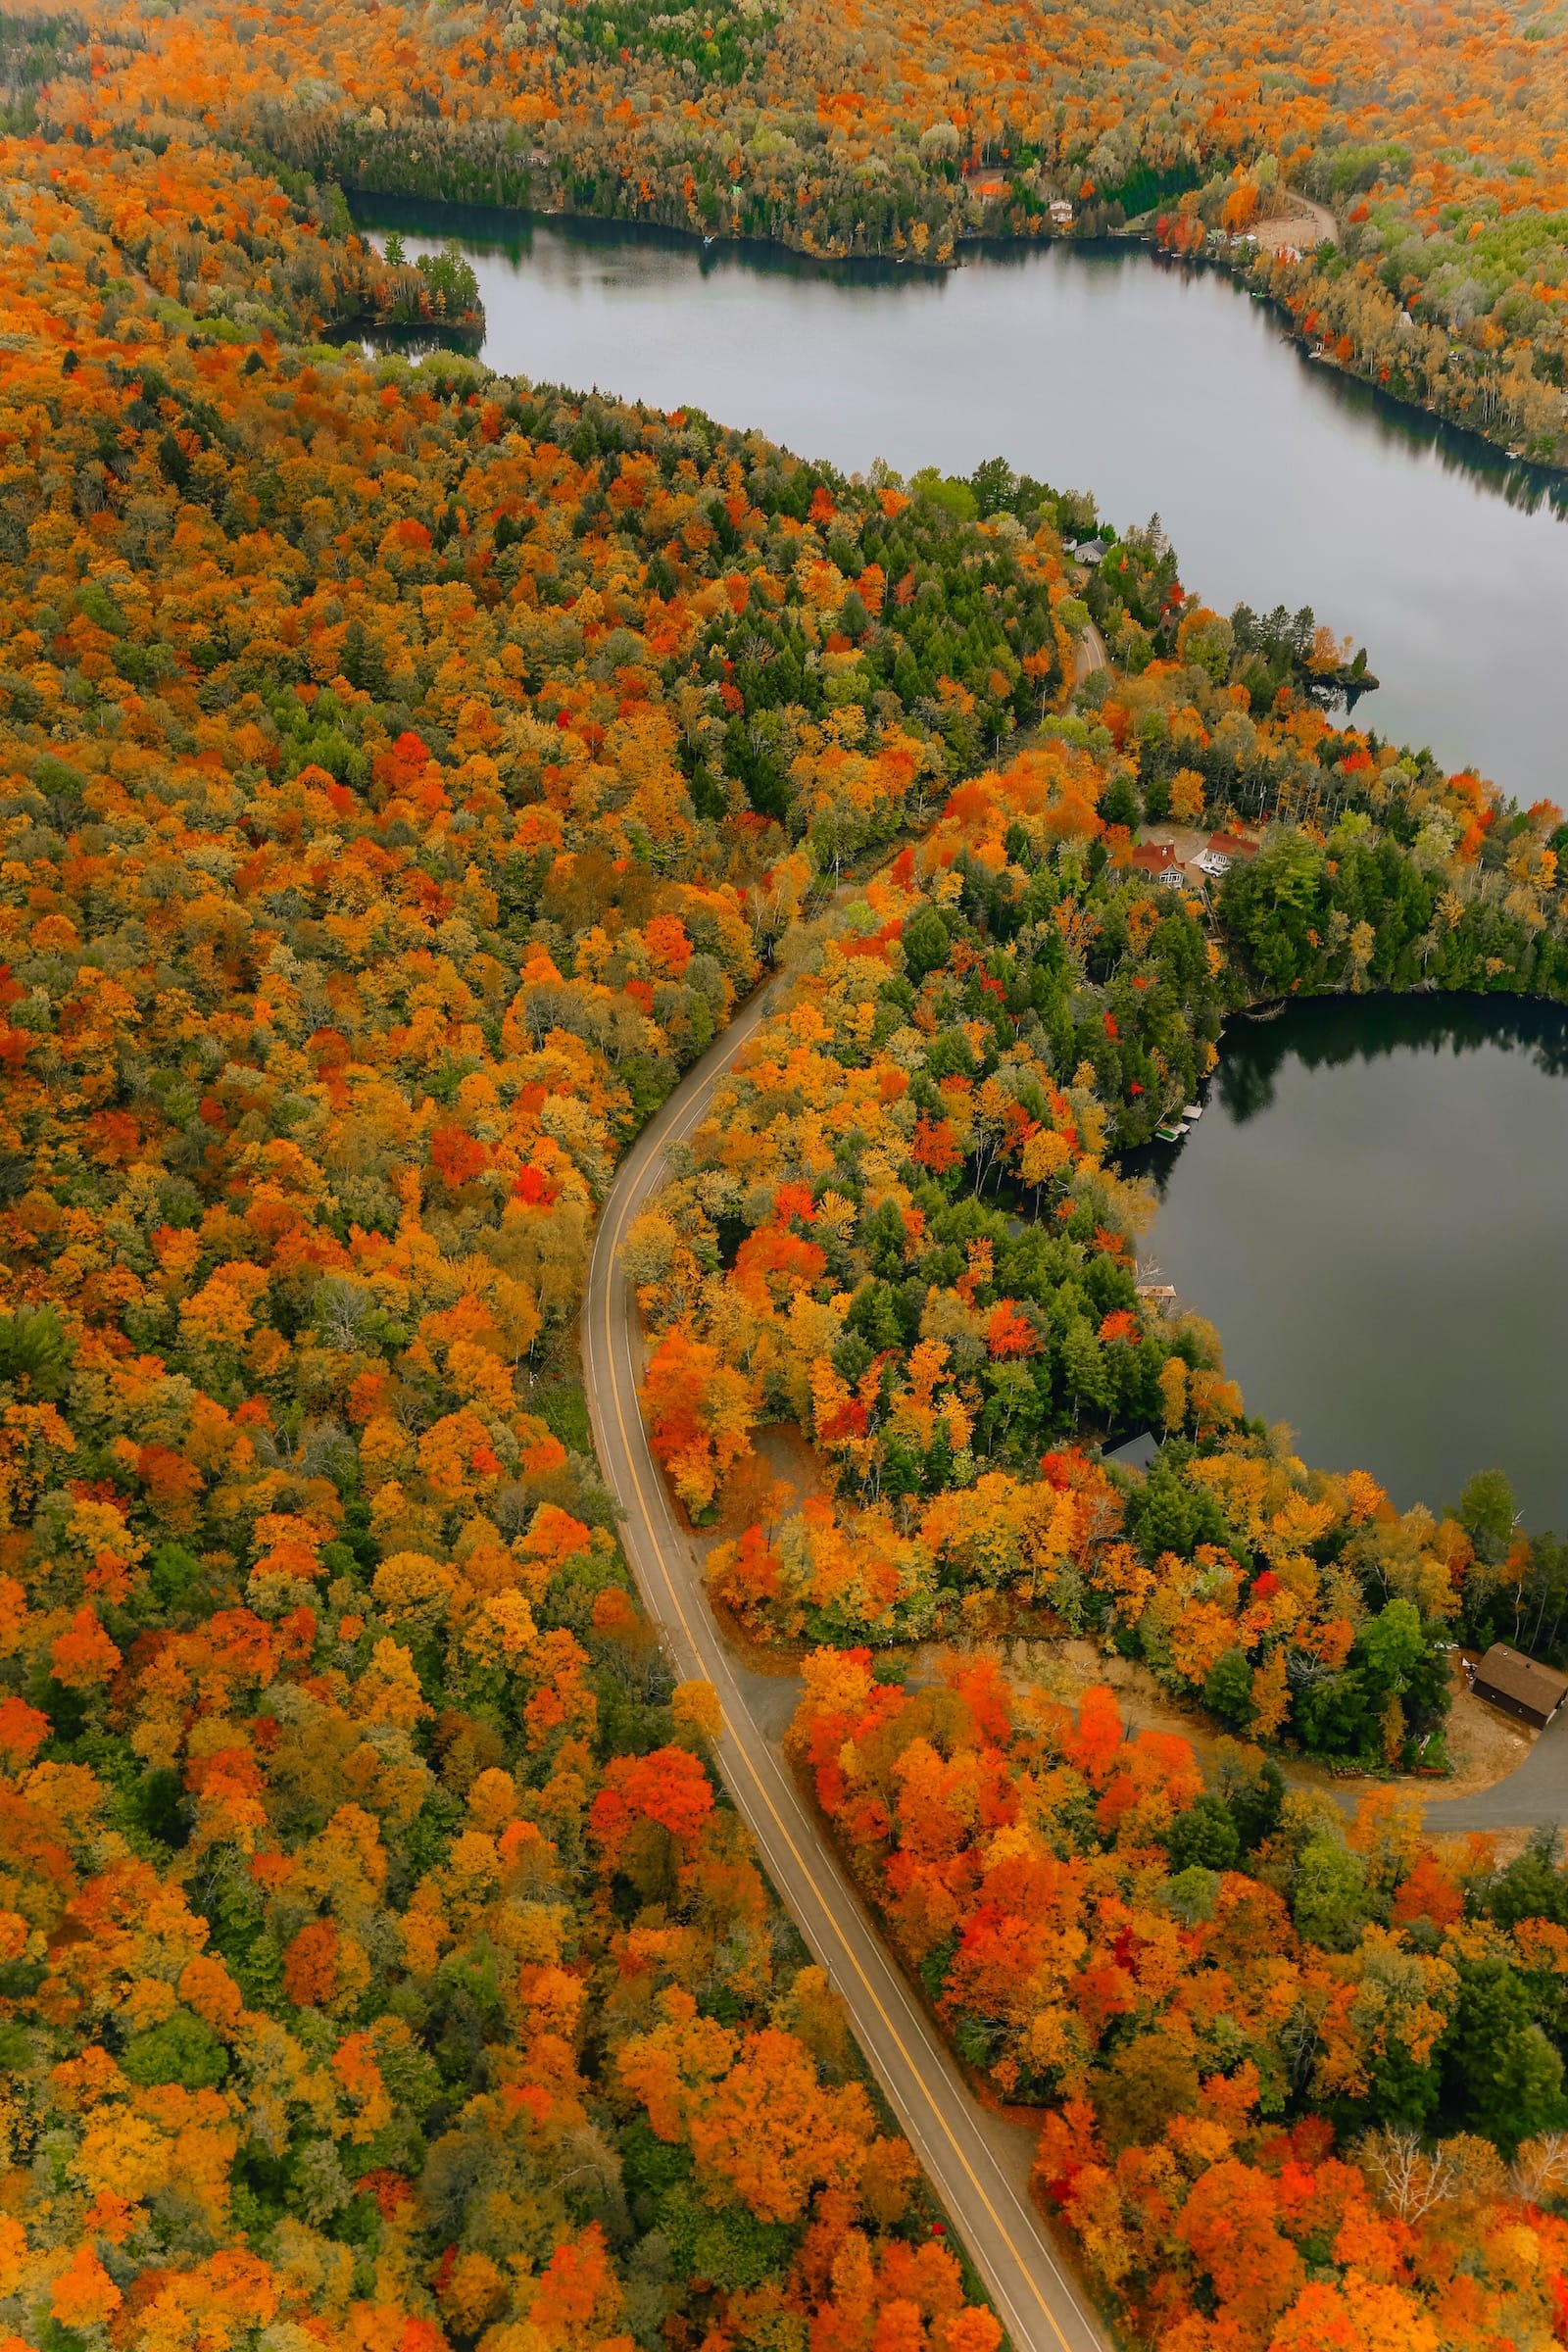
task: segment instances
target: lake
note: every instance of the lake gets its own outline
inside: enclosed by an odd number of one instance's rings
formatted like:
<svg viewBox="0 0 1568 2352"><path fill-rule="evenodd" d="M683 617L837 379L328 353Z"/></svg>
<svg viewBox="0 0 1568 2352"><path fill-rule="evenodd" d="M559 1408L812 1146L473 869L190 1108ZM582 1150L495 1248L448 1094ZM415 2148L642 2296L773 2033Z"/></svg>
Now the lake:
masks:
<svg viewBox="0 0 1568 2352"><path fill-rule="evenodd" d="M882 456L904 472L929 463L963 473L994 453L1058 487L1088 488L1118 525L1161 514L1190 585L1217 607L1302 605L1366 647L1383 688L1358 708L1358 721L1480 767L1523 800L1568 797L1562 710L1568 637L1568 529L1536 480L1495 452L1305 360L1269 311L1221 274L1171 266L1128 245L976 250L947 275L869 265L836 267L612 223L462 216L460 241L477 270L488 317L484 357L499 369L707 412L856 471ZM1185 1297L1217 1324L1250 1411L1293 1423L1309 1461L1372 1470L1401 1503L1449 1501L1474 1468L1504 1466L1533 1526L1568 1525L1568 1451L1557 1431L1556 1346L1568 1324L1562 1172L1568 1165L1568 1029L1551 1008L1423 998L1308 1004L1268 1025L1233 1023L1209 1112L1177 1160L1151 1247ZM458 216L379 201L368 223L402 228L412 254L444 242Z"/></svg>
<svg viewBox="0 0 1568 2352"><path fill-rule="evenodd" d="M1202 1118L1180 1147L1138 1155L1155 1168L1164 1198L1142 1255L1222 1333L1228 1371L1241 1382L1249 1412L1292 1424L1304 1458L1318 1467L1370 1470L1401 1508L1420 1500L1440 1512L1476 1469L1504 1468L1531 1529L1568 1527L1568 1465L1560 1354L1568 1325L1568 1252L1563 1246L1564 1174L1568 1159L1568 1017L1557 1007L1495 998L1373 996L1306 1002L1269 1022L1231 1021Z"/></svg>
<svg viewBox="0 0 1568 2352"><path fill-rule="evenodd" d="M460 241L478 273L489 322L483 357L499 369L707 412L854 471L881 456L905 473L929 463L961 473L994 454L1060 488L1088 488L1118 526L1160 514L1179 553L1185 583L1218 608L1312 605L1319 619L1365 644L1383 689L1357 709L1358 723L1434 750L1452 768L1472 761L1522 800L1568 799L1562 683L1568 648L1568 532L1536 478L1498 453L1305 359L1270 311L1222 274L1167 264L1133 246L976 248L953 273L811 263L776 250L716 246L631 225L465 215ZM460 216L377 200L364 208L368 226L400 225L412 255L434 248Z"/></svg>

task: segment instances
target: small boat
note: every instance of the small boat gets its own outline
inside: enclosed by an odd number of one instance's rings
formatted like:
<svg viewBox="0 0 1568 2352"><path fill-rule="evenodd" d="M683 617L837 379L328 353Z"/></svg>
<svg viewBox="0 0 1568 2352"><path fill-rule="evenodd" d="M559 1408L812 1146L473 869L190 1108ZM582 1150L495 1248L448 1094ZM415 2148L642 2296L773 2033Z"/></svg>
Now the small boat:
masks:
<svg viewBox="0 0 1568 2352"><path fill-rule="evenodd" d="M1186 1132L1182 1126L1163 1123L1155 1129L1156 1139L1168 1144L1175 1144L1182 1140Z"/></svg>

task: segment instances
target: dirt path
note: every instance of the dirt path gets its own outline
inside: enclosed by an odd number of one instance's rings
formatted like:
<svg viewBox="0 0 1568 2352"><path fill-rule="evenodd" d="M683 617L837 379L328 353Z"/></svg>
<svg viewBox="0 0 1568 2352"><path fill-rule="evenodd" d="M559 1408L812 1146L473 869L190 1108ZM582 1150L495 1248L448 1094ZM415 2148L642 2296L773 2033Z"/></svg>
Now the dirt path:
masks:
<svg viewBox="0 0 1568 2352"><path fill-rule="evenodd" d="M1391 1781L1335 1775L1326 1765L1304 1757L1293 1758L1284 1768L1292 1788L1322 1790L1352 1814L1361 1795L1387 1788L1424 1803L1427 1829L1438 1836L1480 1830L1523 1833L1568 1820L1568 1713L1540 1737L1475 1697L1457 1676L1446 1735L1454 1772L1442 1782L1409 1776ZM1205 1769L1213 1762L1221 1733L1200 1711L1178 1706L1146 1667L1116 1655L1104 1656L1090 1641L1017 1641L996 1647L999 1662L1017 1683L1029 1682L1074 1707L1092 1685L1109 1688L1129 1728L1175 1734L1188 1741ZM921 1654L913 1679L931 1680L938 1671L936 1649Z"/></svg>
<svg viewBox="0 0 1568 2352"><path fill-rule="evenodd" d="M1286 208L1276 215L1256 221L1249 232L1260 248L1273 251L1289 248L1303 254L1310 253L1324 242L1338 246L1339 240L1338 225L1331 211L1295 191L1283 190L1280 197Z"/></svg>
<svg viewBox="0 0 1568 2352"><path fill-rule="evenodd" d="M1074 660L1074 683L1079 684L1091 674L1108 666L1108 657L1102 637L1094 623L1089 621L1075 649Z"/></svg>

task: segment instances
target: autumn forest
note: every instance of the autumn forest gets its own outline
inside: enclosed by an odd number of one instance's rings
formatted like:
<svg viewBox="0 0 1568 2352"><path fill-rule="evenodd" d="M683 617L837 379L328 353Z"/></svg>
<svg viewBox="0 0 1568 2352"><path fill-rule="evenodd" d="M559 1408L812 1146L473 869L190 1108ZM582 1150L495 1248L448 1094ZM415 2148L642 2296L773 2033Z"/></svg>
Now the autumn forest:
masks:
<svg viewBox="0 0 1568 2352"><path fill-rule="evenodd" d="M673 1676L628 1567L584 1410L578 1321L595 1229L625 1149L763 982L767 1006L627 1234L649 1437L734 1642L800 1679L790 1764L972 2086L1039 2132L1033 2191L1117 2339L1165 2352L1442 2351L1568 2341L1568 1880L1555 1845L1428 1838L1416 1799L1445 1769L1449 1652L1564 1618L1568 1556L1478 1463L1403 1513L1368 1474L1317 1471L1246 1406L1211 1325L1139 1280L1152 1200L1136 1155L1214 1070L1227 1017L1300 993L1430 987L1568 1002L1567 823L1357 722L1364 662L1310 614L1211 610L1165 537L1008 466L849 478L737 425L494 373L476 360L472 272L357 234L347 196L371 191L575 208L946 266L965 235L1126 227L1245 270L1344 366L1544 458L1563 455L1564 40L1556 19L1471 8L1157 18L781 7L230 8L92 6L0 23L0 2351L998 2352L1003 2328L733 1805L714 1689ZM1020 1637L1136 1665L1194 1736L1125 1723L1107 1688L1061 1704L1007 1664ZM1210 891L1151 873L1150 825L1246 837ZM1294 258L1248 234L1303 195L1333 211L1338 240ZM1142 1432L1161 1440L1147 1475L1110 1457Z"/></svg>
<svg viewBox="0 0 1568 2352"><path fill-rule="evenodd" d="M340 210L342 189L572 210L776 241L821 256L882 255L943 268L969 238L1136 231L1177 253L1243 270L1327 361L1533 458L1568 458L1564 328L1568 266L1568 24L1530 0L1335 8L1329 0L1292 0L1270 12L1184 5L1150 13L1009 7L719 0L711 9L660 12L643 0L514 0L506 7L423 9L337 0L275 8L89 0L59 17L12 8L4 34L12 121L81 148L222 144ZM157 290L204 318L233 318L218 272L191 255ZM384 316L409 290L377 289Z"/></svg>

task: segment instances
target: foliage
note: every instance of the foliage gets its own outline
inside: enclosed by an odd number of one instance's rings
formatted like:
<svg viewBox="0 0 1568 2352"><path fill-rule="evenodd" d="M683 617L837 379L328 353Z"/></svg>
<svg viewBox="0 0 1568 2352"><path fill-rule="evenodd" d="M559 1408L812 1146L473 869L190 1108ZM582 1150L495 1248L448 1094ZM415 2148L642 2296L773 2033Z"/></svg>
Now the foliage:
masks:
<svg viewBox="0 0 1568 2352"><path fill-rule="evenodd" d="M351 244L231 158L8 148L5 349L0 352L0 2050L4 2056L4 2319L11 2342L470 2344L557 2352L708 2339L778 2352L819 2327L858 2344L887 2310L919 2352L995 2352L997 2323L968 2301L906 2147L882 2130L833 1993L788 1934L705 1760L716 1697L671 1680L629 1589L567 1374L593 1215L624 1140L712 1037L816 878L724 769L729 654L755 592L760 620L806 609L795 564L828 562L807 507L820 480L760 441L499 380L462 361L374 365L313 340L369 287ZM893 690L870 750L903 727Z"/></svg>
<svg viewBox="0 0 1568 2352"><path fill-rule="evenodd" d="M629 1590L566 1372L593 1218L620 1150L777 953L798 974L684 1170L687 1213L640 1220L632 1266L662 1331L647 1396L657 1444L695 1509L758 1473L750 1437L763 1408L808 1420L843 1501L760 1514L739 1542L734 1593L768 1630L915 1632L999 1593L1103 1631L1252 1731L1395 1756L1440 1709L1432 1644L1452 1609L1533 1609L1536 1568L1481 1487L1442 1526L1298 1465L1245 1423L1209 1332L1164 1323L1131 1279L1139 1200L1107 1163L1208 1067L1221 1010L1252 990L1408 981L1559 992L1558 821L1329 722L1351 662L1325 633L1208 613L1153 524L1086 581L1063 549L1095 527L1094 505L986 463L967 480L852 481L712 422L501 379L462 356L376 363L318 339L358 320L449 328L473 292L454 256L416 270L364 245L322 166L467 194L515 191L548 122L635 122L588 99L629 68L696 89L695 148L801 25L743 11L686 25L596 10L524 53L567 58L556 112L522 104L490 19L323 10L312 19L199 11L8 26L0 377L0 1782L5 2323L37 2342L484 2344L487 2352L691 2343L994 2352L901 2143L881 2131L832 1990L792 1944L706 1762L713 1694L674 1689ZM1476 2134L1536 2134L1519 2159L1544 2195L1560 2078L1551 1859L1487 1880L1292 1813L1260 1767L1204 1795L1174 1745L1130 1763L1163 1921L1202 1944L1278 1844L1276 1953L1304 1973L1287 2106L1371 2098L1389 2135L1438 2123L1479 2237L1538 2295L1555 2226L1498 2205ZM1086 2009L1080 2040L1031 2042L1014 2088L1057 2090L1106 2042L1102 2123L1124 2157L1162 2084L1161 2129L1208 2097L1195 2043L1127 2060ZM1220 898L1226 945L1138 878L1134 829L1172 807L1253 827L1264 848ZM1123 1886L1103 1716L1055 1739L1068 1870L1102 1939ZM1420 2251L1322 2257L1305 2228L1292 2328L1359 2327ZM970 201L952 115L924 119L884 220L917 252ZM972 2064L1016 2058L1011 2014L951 1990L974 1861L918 1951ZM1198 2311L1232 2302L1209 2190L1177 2198ZM1145 1486L1106 1474L1090 1441L1154 1416L1174 1443ZM934 816L927 838L829 916L831 882ZM977 1684L994 1821L1010 1831L1006 1728ZM681 203L721 220L718 185L681 157ZM961 1728L930 1740L933 1836ZM1110 636L1116 667L1076 683L1088 621Z"/></svg>
<svg viewBox="0 0 1568 2352"><path fill-rule="evenodd" d="M340 187L496 205L541 204L667 222L714 236L765 237L827 256L883 254L946 265L972 234L1102 233L1137 218L1171 249L1248 268L1324 358L1533 456L1563 462L1568 188L1558 131L1568 83L1568 28L1555 11L1515 11L1489 0L1416 13L1385 0L1352 15L1298 0L1271 12L1185 5L1153 27L1127 12L923 8L881 0L852 12L724 0L707 11L655 11L645 0L409 14L333 0L309 12L92 0L79 22L13 15L0 47L10 124L59 138L163 150L216 138L281 174L325 227L347 226ZM366 307L385 318L445 318L437 287L390 271ZM1302 210L1302 194L1328 214L1337 247Z"/></svg>
<svg viewBox="0 0 1568 2352"><path fill-rule="evenodd" d="M839 1500L782 1504L709 1556L713 1591L750 1630L787 1639L901 1641L1044 1611L1049 1624L1100 1634L1233 1727L1375 1764L1418 1761L1448 1704L1445 1648L1457 1622L1474 1631L1562 1605L1561 1547L1513 1538L1511 1494L1494 1473L1474 1480L1451 1517L1396 1513L1372 1479L1314 1474L1246 1415L1208 1325L1168 1311L1136 1281L1136 1243L1152 1205L1109 1156L1143 1141L1212 1066L1222 1005L1255 989L1410 984L1435 966L1450 985L1561 988L1563 934L1545 808L1517 823L1471 780L1415 768L1284 691L1277 717L1242 720L1240 689L1157 661L1112 684L1099 743L1073 741L1068 720L1005 770L960 784L926 838L797 943L791 988L719 1082L672 1186L634 1228L626 1261L661 1341L662 1428L699 1427L721 1362L732 1374L731 1479L751 1476L746 1431L757 1412L801 1423ZM1116 786L1151 796L1173 756L1197 760L1228 734L1230 789L1249 761L1334 746L1351 800L1327 842L1310 827L1274 824L1251 862L1238 857L1207 909L1194 893L1151 886L1122 828L1100 813ZM1148 1480L1102 1468L1091 1451L1151 1429L1164 1442ZM706 1506L723 1474L705 1450L693 1496ZM1486 864L1494 832L1511 841L1506 867Z"/></svg>
<svg viewBox="0 0 1568 2352"><path fill-rule="evenodd" d="M1009 2099L1048 2103L1034 2180L1070 2227L1090 2273L1136 2341L1253 2352L1333 2341L1417 2346L1493 2337L1551 2341L1568 2241L1562 2219L1541 2207L1563 2120L1563 1872L1538 1851L1526 1899L1520 1864L1495 1874L1480 1838L1457 1862L1423 1846L1413 1812L1389 1796L1366 1798L1348 1824L1325 1798L1264 1791L1258 1752L1227 1744L1208 1793L1185 1741L1147 1730L1127 1737L1108 1690L1089 1690L1075 1716L970 1657L949 1657L942 1679L916 1692L874 1682L865 1650L812 1652L790 1743L864 1889L907 1962L921 1973L960 2053ZM1324 2331L1339 2312L1354 2316L1339 2337Z"/></svg>

